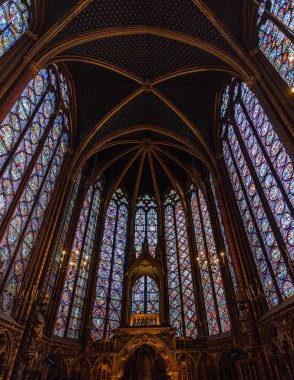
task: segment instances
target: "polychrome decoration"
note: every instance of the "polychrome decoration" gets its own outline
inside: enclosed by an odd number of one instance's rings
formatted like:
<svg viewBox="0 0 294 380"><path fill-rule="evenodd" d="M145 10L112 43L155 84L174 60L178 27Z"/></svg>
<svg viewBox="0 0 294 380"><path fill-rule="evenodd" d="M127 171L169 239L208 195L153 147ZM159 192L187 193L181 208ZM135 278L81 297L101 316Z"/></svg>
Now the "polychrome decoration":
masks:
<svg viewBox="0 0 294 380"><path fill-rule="evenodd" d="M65 104L62 96L58 78L61 74L56 66L51 66L40 71L36 77L30 81L8 114L0 124L0 262L1 270L0 281L1 285L0 308L7 313L11 312L22 283L31 255L36 243L46 210L51 198L63 161L68 145L69 111ZM68 87L65 80L63 85Z"/></svg>
<svg viewBox="0 0 294 380"><path fill-rule="evenodd" d="M195 296L193 284L191 262L186 225L185 213L181 202L177 193L172 189L165 197L164 201L165 215L165 227L166 249L167 258L168 280L169 307L170 321L171 325L177 329L177 336L196 337L196 313Z"/></svg>
<svg viewBox="0 0 294 380"><path fill-rule="evenodd" d="M140 197L137 203L135 219L135 233L134 244L137 256L137 257L141 254L142 250L142 245L145 239L147 240L150 254L155 258L155 252L157 244L158 237L157 224L158 226L157 213L157 207L155 199L150 196L146 194L145 196Z"/></svg>
<svg viewBox="0 0 294 380"><path fill-rule="evenodd" d="M156 282L152 277L146 276L140 276L135 282L132 289L132 311L131 309L132 314L146 314L159 313L159 291L158 286Z"/></svg>
<svg viewBox="0 0 294 380"><path fill-rule="evenodd" d="M254 93L250 91L246 84L238 81L232 81L231 88L236 96L230 100L233 115L223 114L222 123L223 154L228 171L252 252L259 275L262 288L258 291L263 293L269 305L273 306L294 294L294 286L290 276L290 263L294 258L294 170L292 161L271 123Z"/></svg>
<svg viewBox="0 0 294 380"><path fill-rule="evenodd" d="M83 313L85 299L89 280L89 275L92 259L101 201L101 194L102 190L100 181L97 181L94 185L90 186L85 196L82 208L80 214L71 250L63 289L57 317L54 329L54 335L62 337L66 337L75 339L79 338Z"/></svg>
<svg viewBox="0 0 294 380"><path fill-rule="evenodd" d="M209 333L209 335L214 335L231 330L231 324L228 311L225 293L220 266L222 258L218 257L212 225L211 219L205 198L201 190L192 185L191 190L191 204L192 216L194 224L197 253L197 259L200 271L204 301L206 310L206 316Z"/></svg>
<svg viewBox="0 0 294 380"><path fill-rule="evenodd" d="M294 86L294 44L287 36L285 30L289 31L289 33L293 33L294 29L294 6L292 0L272 0L269 2L264 1L260 4L258 21L259 27L259 46L261 50L280 75L292 89ZM268 16L268 12L273 16L270 20Z"/></svg>
<svg viewBox="0 0 294 380"><path fill-rule="evenodd" d="M109 339L113 334L113 330L119 326L121 318L123 283L124 267L126 243L129 201L125 193L119 188L114 194L108 207L106 217L99 264L97 275L96 290L92 314L93 326L90 333L93 341L101 339Z"/></svg>
<svg viewBox="0 0 294 380"><path fill-rule="evenodd" d="M6 0L0 7L0 56L1 58L10 47L14 45L16 41L20 39L28 29L31 16L31 0Z"/></svg>

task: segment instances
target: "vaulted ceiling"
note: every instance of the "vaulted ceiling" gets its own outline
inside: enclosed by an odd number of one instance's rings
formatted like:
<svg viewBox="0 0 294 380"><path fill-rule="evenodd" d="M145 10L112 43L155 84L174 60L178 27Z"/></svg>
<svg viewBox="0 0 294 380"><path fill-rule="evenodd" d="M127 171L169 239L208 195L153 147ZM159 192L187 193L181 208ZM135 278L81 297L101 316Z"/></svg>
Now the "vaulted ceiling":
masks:
<svg viewBox="0 0 294 380"><path fill-rule="evenodd" d="M97 166L97 173L103 172L115 183L117 177L123 172L122 180L126 185L138 177L142 152L146 153L142 167L141 185L143 191L151 181L150 156L154 159L155 171L161 171L157 174L160 189L175 181L183 185L188 170L200 171L205 166L214 169L216 153L217 115L216 109L222 87L231 76L238 75L245 79L255 72L248 59L243 32L247 16L257 11L250 0L78 0L48 0L44 9L43 44L36 53L40 60L63 63L72 78L76 102L77 141L75 149L73 169L89 160ZM135 152L141 152L135 160ZM125 173L125 168L134 160Z"/></svg>

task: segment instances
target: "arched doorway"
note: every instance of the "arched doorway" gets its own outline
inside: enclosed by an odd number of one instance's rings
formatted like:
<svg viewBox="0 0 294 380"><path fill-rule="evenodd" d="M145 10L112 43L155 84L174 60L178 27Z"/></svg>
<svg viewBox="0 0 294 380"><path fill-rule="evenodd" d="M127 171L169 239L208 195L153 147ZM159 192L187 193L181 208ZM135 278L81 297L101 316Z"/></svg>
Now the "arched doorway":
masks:
<svg viewBox="0 0 294 380"><path fill-rule="evenodd" d="M161 357L154 348L148 345L142 345L131 355L127 362L125 366L123 380L167 380L166 370L164 362Z"/></svg>

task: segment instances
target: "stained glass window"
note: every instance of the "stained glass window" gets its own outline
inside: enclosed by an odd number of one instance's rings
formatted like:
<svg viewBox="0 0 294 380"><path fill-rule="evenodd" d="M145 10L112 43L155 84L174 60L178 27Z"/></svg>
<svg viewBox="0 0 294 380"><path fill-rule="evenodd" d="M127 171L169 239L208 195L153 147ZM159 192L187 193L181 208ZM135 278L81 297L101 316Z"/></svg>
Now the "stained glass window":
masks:
<svg viewBox="0 0 294 380"><path fill-rule="evenodd" d="M135 236L134 243L137 256L138 257L142 251L142 245L145 239L148 241L149 251L154 258L157 244L158 235L157 234L157 208L155 199L150 196L146 194L146 195L140 197L137 203L135 221Z"/></svg>
<svg viewBox="0 0 294 380"><path fill-rule="evenodd" d="M159 290L156 281L152 278L148 276L140 276L135 282L133 286L132 293L132 314L144 314L159 313Z"/></svg>
<svg viewBox="0 0 294 380"><path fill-rule="evenodd" d="M237 96L231 100L234 121L229 121L226 114L223 119L223 152L228 171L253 255L259 274L264 293L269 305L273 306L285 298L294 294L294 287L289 274L289 264L294 257L294 238L293 201L294 183L293 178L294 174L293 163L257 98L249 89L246 84L236 81L231 83Z"/></svg>
<svg viewBox="0 0 294 380"><path fill-rule="evenodd" d="M108 207L105 224L96 284L96 294L92 313L93 327L91 330L91 336L94 341L104 338L109 339L112 335L112 331L119 326L121 318L123 279L126 242L128 215L128 198L122 190L118 189L114 194Z"/></svg>
<svg viewBox="0 0 294 380"><path fill-rule="evenodd" d="M201 277L204 300L206 311L206 315L209 332L209 335L213 335L230 330L231 326L226 300L225 292L220 267L220 261L221 257L218 257L216 249L214 233L212 228L211 219L205 198L201 190L192 185L191 202L191 206L195 232L197 251L197 256Z"/></svg>
<svg viewBox="0 0 294 380"><path fill-rule="evenodd" d="M210 183L213 194L213 196L217 213L219 223L225 251L225 255L228 261L229 268L232 281L233 282L234 290L237 291L237 286L235 274L232 262L231 254L229 249L229 245L228 245L225 231L220 211L218 200L216 194L214 183L212 176L210 174Z"/></svg>
<svg viewBox="0 0 294 380"><path fill-rule="evenodd" d="M178 195L173 189L165 197L164 201L165 215L165 225L166 247L167 258L168 278L169 309L171 325L177 329L177 335L181 336L196 337L196 313L195 296L193 284L190 253L189 250L185 215L183 207Z"/></svg>
<svg viewBox="0 0 294 380"><path fill-rule="evenodd" d="M96 230L98 222L101 200L101 182L99 181L90 187L85 196L82 208L80 214L70 254L69 261L57 317L54 330L56 336L78 339L80 332L84 305L89 278L89 274L92 260Z"/></svg>
<svg viewBox="0 0 294 380"><path fill-rule="evenodd" d="M75 183L74 187L70 196L70 202L68 206L65 214L65 218L62 226L61 233L58 237L56 250L54 259L49 278L47 291L50 297L51 296L55 288L57 278L59 270L65 258L65 246L71 220L73 212L78 191L81 179L81 173L80 173Z"/></svg>
<svg viewBox="0 0 294 380"><path fill-rule="evenodd" d="M57 94L61 91L57 86L57 77L61 75L56 65L40 71L38 75L29 83L9 113L0 124L0 229L1 291L0 308L6 312L11 312L14 302L22 283L43 219L57 180L68 145L69 114L63 107L63 98ZM59 104L56 99L60 99Z"/></svg>
<svg viewBox="0 0 294 380"><path fill-rule="evenodd" d="M259 17L262 17L264 13L265 9L281 22L288 28L291 30L294 30L294 10L293 1L291 0L262 0L259 9Z"/></svg>
<svg viewBox="0 0 294 380"><path fill-rule="evenodd" d="M289 87L294 88L294 47L293 40L289 39L284 30L282 30L280 25L275 22L276 19L281 22L290 33L294 31L294 6L292 0L272 0L268 2L263 1L260 6L259 11L259 16L258 20L259 26L259 47L264 54L288 85ZM269 19L268 16L268 12L272 14L273 18Z"/></svg>
<svg viewBox="0 0 294 380"><path fill-rule="evenodd" d="M28 29L31 16L31 0L6 0L0 7L0 57L4 55L4 54Z"/></svg>

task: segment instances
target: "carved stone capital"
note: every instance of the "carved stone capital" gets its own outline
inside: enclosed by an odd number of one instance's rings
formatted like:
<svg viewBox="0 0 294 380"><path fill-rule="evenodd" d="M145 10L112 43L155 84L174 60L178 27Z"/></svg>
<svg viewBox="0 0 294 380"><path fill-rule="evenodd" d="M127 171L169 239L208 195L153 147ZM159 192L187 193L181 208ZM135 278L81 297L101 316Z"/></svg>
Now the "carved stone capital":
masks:
<svg viewBox="0 0 294 380"><path fill-rule="evenodd" d="M260 80L261 76L260 72L255 73L257 74L248 77L246 81L247 86L248 84L249 89L253 89L253 88L259 80Z"/></svg>
<svg viewBox="0 0 294 380"><path fill-rule="evenodd" d="M38 40L38 35L29 30L27 30L26 33L26 35L34 41Z"/></svg>
<svg viewBox="0 0 294 380"><path fill-rule="evenodd" d="M249 52L250 57L252 57L259 53L260 49L259 51L259 48L256 48L252 50Z"/></svg>
<svg viewBox="0 0 294 380"><path fill-rule="evenodd" d="M77 179L78 179L78 175L70 173L68 173L68 178L72 183L76 183Z"/></svg>
<svg viewBox="0 0 294 380"><path fill-rule="evenodd" d="M149 79L146 79L146 81L143 85L144 89L144 92L149 93L151 91L152 87L151 83L150 83Z"/></svg>
<svg viewBox="0 0 294 380"><path fill-rule="evenodd" d="M29 59L25 57L24 59L29 65L29 69L33 74L35 76L39 73L40 69L36 62L33 62L29 60Z"/></svg>

